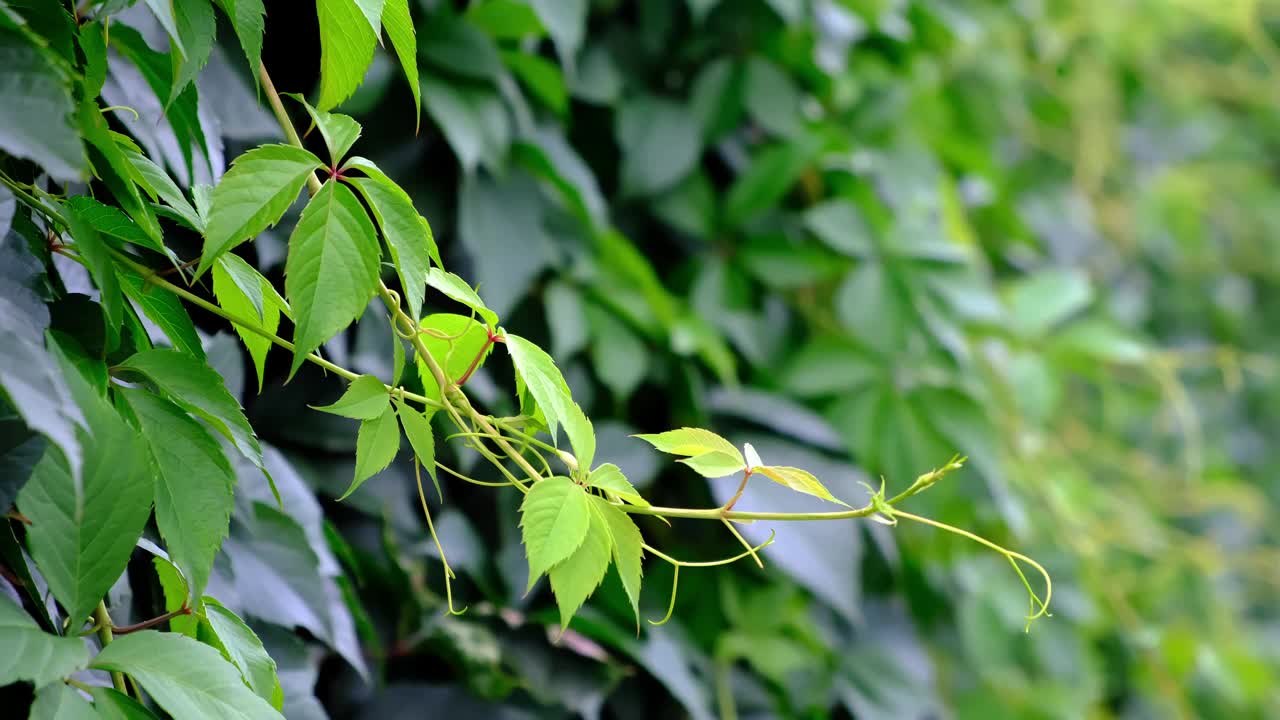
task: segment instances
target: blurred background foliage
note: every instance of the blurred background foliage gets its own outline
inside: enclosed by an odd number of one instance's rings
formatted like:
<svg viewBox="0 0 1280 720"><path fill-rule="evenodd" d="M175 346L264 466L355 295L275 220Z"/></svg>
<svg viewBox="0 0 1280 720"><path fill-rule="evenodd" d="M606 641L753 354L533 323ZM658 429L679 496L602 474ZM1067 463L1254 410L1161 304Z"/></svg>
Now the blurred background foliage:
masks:
<svg viewBox="0 0 1280 720"><path fill-rule="evenodd" d="M422 117L388 47L380 50L359 93L340 107L366 127L355 148L404 185L431 224L450 268L474 282L508 328L546 344L597 427L602 461L614 461L658 505L711 506L733 493L732 480L703 481L627 436L695 423L754 446L772 463L807 467L850 504L866 500L860 480L899 489L959 451L971 462L906 508L983 534L1041 560L1055 576L1054 615L1024 634L1025 596L1008 566L976 545L924 528L854 522L785 524L761 571L748 563L683 574L672 623L635 632L617 577L608 579L561 640L545 583L527 595L514 496L446 481L437 522L467 613L446 615L440 565L417 512L408 456L338 504L352 471L356 425L306 408L336 398L344 384L310 365L286 385L287 357L271 357L262 390L226 328L208 340L209 357L248 408L289 513L271 512L262 475L242 471L237 514L209 592L252 619L281 667L289 718L418 718L428 711L460 717L1231 718L1280 717L1280 564L1273 510L1280 497L1280 383L1276 382L1280 201L1275 164L1280 144L1280 4L1258 0L478 0L414 4L420 54ZM198 84L213 167L278 134L228 29ZM308 4L268 1L264 60L281 91L312 93L318 83L319 31ZM157 103L133 66L112 60L104 98L142 113L119 118L152 156L186 167ZM337 363L389 378L392 336L378 307L324 350ZM682 559L709 559L737 552L719 524L643 519L651 543ZM467 385L477 400L503 413L510 371L497 356ZM815 504L780 488L749 486L741 509L805 510ZM253 244L252 260L278 281L291 219ZM133 603L146 618L157 596L142 556L112 607ZM643 610L656 619L665 609L670 567L649 562ZM165 36L140 2L119 16L160 50ZM467 455L443 459L486 477ZM757 542L772 528L759 522L742 530Z"/></svg>

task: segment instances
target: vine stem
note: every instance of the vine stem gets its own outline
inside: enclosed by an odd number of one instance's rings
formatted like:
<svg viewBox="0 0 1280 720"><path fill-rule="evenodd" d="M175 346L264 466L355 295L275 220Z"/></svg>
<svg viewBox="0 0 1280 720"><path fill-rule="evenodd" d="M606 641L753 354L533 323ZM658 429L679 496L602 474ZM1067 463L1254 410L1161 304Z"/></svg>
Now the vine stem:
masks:
<svg viewBox="0 0 1280 720"><path fill-rule="evenodd" d="M113 624L105 604L105 600L101 600L94 611L93 617L98 628L98 636L104 650L113 640ZM113 684L116 690L124 694L128 694L123 673L114 670L111 674Z"/></svg>

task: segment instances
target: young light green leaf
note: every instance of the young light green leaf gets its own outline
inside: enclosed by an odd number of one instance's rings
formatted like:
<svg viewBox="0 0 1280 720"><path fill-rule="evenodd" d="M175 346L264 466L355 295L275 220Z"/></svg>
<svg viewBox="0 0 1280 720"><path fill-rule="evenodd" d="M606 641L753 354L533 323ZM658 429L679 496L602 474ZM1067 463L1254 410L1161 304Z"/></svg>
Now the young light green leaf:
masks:
<svg viewBox="0 0 1280 720"><path fill-rule="evenodd" d="M168 107L195 78L208 62L216 34L216 19L209 0L172 0L175 23L181 42L171 52L174 78L168 99L163 103Z"/></svg>
<svg viewBox="0 0 1280 720"><path fill-rule="evenodd" d="M379 174L364 178L355 178L350 181L361 193L371 209L383 236L386 240L404 292L407 312L416 319L420 316L431 258L439 254L428 226L422 222L408 195L384 175Z"/></svg>
<svg viewBox="0 0 1280 720"><path fill-rule="evenodd" d="M739 454L732 455L722 452L714 451L682 459L678 461L687 465L703 476L709 478L719 478L735 474L745 469L745 463Z"/></svg>
<svg viewBox="0 0 1280 720"><path fill-rule="evenodd" d="M150 515L153 489L145 447L139 436L101 399L101 407L87 413L93 434L84 438L83 476L74 479L60 453L47 451L18 495L17 509L32 522L27 531L28 549L43 573L53 594L66 610L70 627L78 628L124 570L132 550Z"/></svg>
<svg viewBox="0 0 1280 720"><path fill-rule="evenodd" d="M0 654L0 685L8 685L20 681L31 682L37 687L59 680L84 667L88 661L88 649L79 637L60 637L42 631L31 617L7 596L0 594L0 644L6 651Z"/></svg>
<svg viewBox="0 0 1280 720"><path fill-rule="evenodd" d="M834 497L816 477L807 471L799 468L783 466L757 466L751 472L761 474L780 484L798 492L807 494L848 507L846 503Z"/></svg>
<svg viewBox="0 0 1280 720"><path fill-rule="evenodd" d="M355 476L352 483L338 500L342 500L349 496L369 478L386 468L394 459L400 447L400 430L395 411L390 404L386 404L384 410L379 416L362 422L357 437Z"/></svg>
<svg viewBox="0 0 1280 720"><path fill-rule="evenodd" d="M239 156L214 189L203 251L197 271L197 277L203 274L217 258L240 243L255 236L278 221L300 193L310 173L324 166L318 157L305 150L288 145L270 144L258 147Z"/></svg>
<svg viewBox="0 0 1280 720"><path fill-rule="evenodd" d="M98 669L122 672L131 676L171 717L195 720L281 720L283 716L249 688L235 667L226 661L216 649L179 634L142 631L118 637L94 658L92 666Z"/></svg>
<svg viewBox="0 0 1280 720"><path fill-rule="evenodd" d="M228 392L222 377L205 362L173 350L156 349L137 353L121 363L121 368L135 371L145 376L181 407L209 422L212 427L230 440L239 452L266 474L260 445L238 402Z"/></svg>
<svg viewBox="0 0 1280 720"><path fill-rule="evenodd" d="M351 382L344 394L333 404L325 406L312 406L313 409L350 418L364 420L372 420L384 414L389 405L389 397L387 389L379 379L371 375L362 375Z"/></svg>
<svg viewBox="0 0 1280 720"><path fill-rule="evenodd" d="M123 319L123 302L119 279L107 245L97 230L72 207L68 205L65 213L70 224L71 234L76 243L76 247L100 292L100 302L106 322L107 342L108 347L115 347L119 340L119 334Z"/></svg>
<svg viewBox="0 0 1280 720"><path fill-rule="evenodd" d="M599 497L592 497L594 508L604 520L612 539L612 555L621 580L636 617L638 632L640 619L639 612L640 592L643 574L642 564L643 556L643 538L638 528L627 513Z"/></svg>
<svg viewBox="0 0 1280 720"><path fill-rule="evenodd" d="M321 133L330 154L331 167L338 167L349 149L360 136L362 128L354 119L347 115L319 110L310 105L302 95L294 93L285 93L290 97L302 104Z"/></svg>
<svg viewBox="0 0 1280 720"><path fill-rule="evenodd" d="M570 556L583 544L590 528L590 507L586 491L567 477L556 476L535 482L522 502L520 523L529 566L529 590L541 575Z"/></svg>
<svg viewBox="0 0 1280 720"><path fill-rule="evenodd" d="M356 0L317 0L321 47L320 95L316 105L320 110L329 110L351 96L359 85L372 59L378 35Z"/></svg>
<svg viewBox="0 0 1280 720"><path fill-rule="evenodd" d="M695 456L711 452L720 452L737 458L742 465L746 463L736 447L726 439L706 429L685 427L656 434L638 434L634 436L649 443L660 451L676 455Z"/></svg>
<svg viewBox="0 0 1280 720"><path fill-rule="evenodd" d="M248 61L250 72L254 79L255 85L258 81L258 73L261 62L261 55L265 25L263 0L217 0L230 20Z"/></svg>
<svg viewBox="0 0 1280 720"><path fill-rule="evenodd" d="M424 466L436 485L438 494L440 493L435 460L435 443L429 417L421 413L397 399L395 404L400 421L412 448L420 463Z"/></svg>
<svg viewBox="0 0 1280 720"><path fill-rule="evenodd" d="M470 308L480 315L491 328L497 325L498 315L487 307L472 287L455 274L447 272L439 268L429 268L426 277L427 284L452 299Z"/></svg>
<svg viewBox="0 0 1280 720"><path fill-rule="evenodd" d="M177 611L192 604L192 595L190 586L181 570L176 566L165 552L145 539L139 539L138 546L153 553L152 562L161 589L166 613ZM169 622L170 631L179 632L193 638L197 637L199 619L195 614L174 616ZM199 604L198 599L195 604L198 610Z"/></svg>
<svg viewBox="0 0 1280 720"><path fill-rule="evenodd" d="M455 382L460 381L469 368L481 366L492 349L485 326L467 316L445 313L428 315L420 323L420 337L425 348L440 366L449 380ZM420 355L416 360L425 396L433 400L439 400L441 396L439 385Z"/></svg>
<svg viewBox="0 0 1280 720"><path fill-rule="evenodd" d="M562 633L580 607L602 582L612 558L613 537L609 526L596 506L588 502L587 509L589 529L580 546L568 557L549 570L550 583L560 612Z"/></svg>
<svg viewBox="0 0 1280 720"><path fill-rule="evenodd" d="M592 425L581 409L572 399L568 386L553 360L537 345L521 337L504 332L505 345L512 359L517 374L543 413L554 440L558 426L563 425L571 443L579 467L585 468L590 467L594 456L596 442Z"/></svg>
<svg viewBox="0 0 1280 720"><path fill-rule="evenodd" d="M219 305L228 312L248 322L257 321L257 327L271 334L275 334L279 327L282 308L287 313L287 305L262 276L246 262L233 253L226 253L214 263L212 275L214 295ZM261 391L264 379L265 359L272 345L271 340L236 322L232 325L248 351L253 362Z"/></svg>
<svg viewBox="0 0 1280 720"><path fill-rule="evenodd" d="M227 534L233 505L234 472L221 447L205 428L174 404L144 390L123 388L119 391L135 414L156 465L155 488L156 523L174 563L184 572L194 598L202 594L211 572L214 558Z"/></svg>
<svg viewBox="0 0 1280 720"><path fill-rule="evenodd" d="M641 496L638 491L627 479L618 466L611 463L605 463L592 470L586 482L587 486L601 489L613 494L631 504L643 507L647 507L651 504Z"/></svg>
<svg viewBox="0 0 1280 720"><path fill-rule="evenodd" d="M744 443L743 448L747 470L752 470L764 464L760 458L757 452L751 443Z"/></svg>
<svg viewBox="0 0 1280 720"><path fill-rule="evenodd" d="M204 361L206 356L198 334L190 317L180 301L175 295L149 284L138 271L126 265L119 265L117 269L124 293L141 312L161 329L169 339L174 348Z"/></svg>
<svg viewBox="0 0 1280 720"><path fill-rule="evenodd" d="M100 716L93 706L79 694L77 690L61 682L57 682L38 689L29 713L29 720L100 720Z"/></svg>
<svg viewBox="0 0 1280 720"><path fill-rule="evenodd" d="M382 15L382 24L398 58L414 98L415 112L415 134L420 126L421 106L419 75L417 65L417 40L407 0L386 0Z"/></svg>
<svg viewBox="0 0 1280 720"><path fill-rule="evenodd" d="M283 691L278 677L276 663L268 654L261 640L242 619L219 603L216 599L206 596L203 600L206 618L216 636L225 657L239 669L244 680L254 692L279 711L283 705Z"/></svg>
<svg viewBox="0 0 1280 720"><path fill-rule="evenodd" d="M307 355L346 327L363 312L377 287L380 252L374 228L361 204L352 191L342 183L329 180L305 208L290 238L286 269L286 293L295 314L295 352L290 375L297 371Z"/></svg>

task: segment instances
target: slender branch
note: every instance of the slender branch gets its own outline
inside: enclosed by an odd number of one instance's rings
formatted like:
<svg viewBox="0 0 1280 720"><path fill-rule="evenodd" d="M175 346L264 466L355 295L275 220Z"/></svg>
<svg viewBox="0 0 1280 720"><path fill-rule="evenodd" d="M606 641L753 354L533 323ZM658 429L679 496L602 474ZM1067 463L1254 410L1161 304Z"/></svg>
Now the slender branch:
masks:
<svg viewBox="0 0 1280 720"><path fill-rule="evenodd" d="M114 633L120 635L127 634L150 628L177 617L185 615L190 615L192 611L189 606L185 605L177 610L168 612L164 614L132 625L114 627Z"/></svg>
<svg viewBox="0 0 1280 720"><path fill-rule="evenodd" d="M305 147L285 109L282 100L271 79L266 69L265 63L259 63L258 74L267 98L277 121L284 132L290 144L300 148ZM308 174L307 182L310 194L314 195L321 190L322 184L318 177L313 172Z"/></svg>
<svg viewBox="0 0 1280 720"><path fill-rule="evenodd" d="M483 345L466 370L456 383L460 386L464 385L474 372L483 358L485 354L493 344L496 338L491 330L486 327L487 337L486 341Z"/></svg>
<svg viewBox="0 0 1280 720"><path fill-rule="evenodd" d="M98 634L102 648L106 648L113 640L113 624L105 604L105 600L101 600L94 611L93 617L98 628ZM123 673L114 670L111 674L113 684L116 690L127 695L128 691Z"/></svg>
<svg viewBox="0 0 1280 720"><path fill-rule="evenodd" d="M723 506L723 513L727 513L731 511L734 506L744 493L745 489L753 470L749 467L744 469L742 479L736 491L727 502Z"/></svg>

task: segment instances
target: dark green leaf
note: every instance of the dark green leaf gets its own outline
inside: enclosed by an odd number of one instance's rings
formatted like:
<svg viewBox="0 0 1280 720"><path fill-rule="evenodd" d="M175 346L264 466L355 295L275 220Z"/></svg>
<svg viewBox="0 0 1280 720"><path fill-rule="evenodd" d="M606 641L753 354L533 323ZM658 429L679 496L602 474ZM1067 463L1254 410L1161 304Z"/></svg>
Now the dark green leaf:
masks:
<svg viewBox="0 0 1280 720"><path fill-rule="evenodd" d="M164 102L166 107L172 104L207 64L216 37L215 16L209 0L171 0L176 28L181 39L180 50L176 48L172 51L173 81L168 97Z"/></svg>
<svg viewBox="0 0 1280 720"><path fill-rule="evenodd" d="M498 94L486 86L467 82L452 82L431 72L424 72L421 78L422 103L432 118L440 127L463 168L469 173L482 163L491 168L499 167L511 139L511 127L506 108Z"/></svg>
<svg viewBox="0 0 1280 720"><path fill-rule="evenodd" d="M415 108L415 132L420 124L421 102L419 76L417 65L417 40L407 0L386 0L381 19L383 27L392 44L413 95Z"/></svg>
<svg viewBox="0 0 1280 720"><path fill-rule="evenodd" d="M636 194L655 194L672 186L692 169L701 152L701 139L702 131L693 115L683 106L672 101L654 97L642 97L625 102L618 114L616 135L623 154L621 181L625 192Z"/></svg>
<svg viewBox="0 0 1280 720"><path fill-rule="evenodd" d="M354 159L349 165L365 171L370 177L352 179L352 183L361 193L371 208L389 248L399 276L410 316L416 319L420 316L427 280L427 274L432 258L439 264L439 253L429 226L419 215L405 192L370 163L361 159Z"/></svg>
<svg viewBox="0 0 1280 720"><path fill-rule="evenodd" d="M359 85L372 59L377 40L377 34L355 0L317 0L321 47L320 91L316 105L318 109L327 111L350 97ZM376 23L381 18L372 18Z"/></svg>
<svg viewBox="0 0 1280 720"><path fill-rule="evenodd" d="M817 142L811 136L804 136L793 143L774 145L763 150L753 159L747 171L737 178L731 187L725 202L725 221L732 227L741 226L777 203L790 189L813 160L819 147Z"/></svg>
<svg viewBox="0 0 1280 720"><path fill-rule="evenodd" d="M108 247L96 229L73 208L69 206L65 210L76 246L100 291L100 301L106 323L107 346L112 349L118 345L120 329L123 321L123 297L115 264Z"/></svg>
<svg viewBox="0 0 1280 720"><path fill-rule="evenodd" d="M133 268L122 265L117 267L121 285L126 295L143 314L160 328L170 340L174 348L202 360L206 358L200 339L189 315L178 298L167 291L151 285Z"/></svg>
<svg viewBox="0 0 1280 720"><path fill-rule="evenodd" d="M62 182L79 181L88 177L85 155L70 119L74 109L70 79L39 50L31 45L18 33L0 28L0 97L6 98L0 105L0 149L16 157L29 159L40 165L52 177Z"/></svg>
<svg viewBox="0 0 1280 720"><path fill-rule="evenodd" d="M588 0L530 0L544 27L548 30L563 64L567 66L572 65L585 35L588 10Z"/></svg>
<svg viewBox="0 0 1280 720"><path fill-rule="evenodd" d="M258 82L257 74L261 63L261 55L263 39L265 9L262 0L217 0L229 18L248 61L250 72L254 78L254 83Z"/></svg>
<svg viewBox="0 0 1280 720"><path fill-rule="evenodd" d="M435 441L429 418L413 408L396 399L396 409L405 434L418 460L425 468L436 484L438 490L439 484L435 462Z"/></svg>

